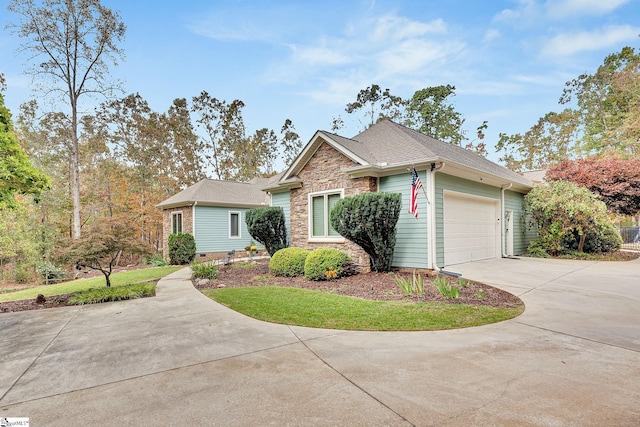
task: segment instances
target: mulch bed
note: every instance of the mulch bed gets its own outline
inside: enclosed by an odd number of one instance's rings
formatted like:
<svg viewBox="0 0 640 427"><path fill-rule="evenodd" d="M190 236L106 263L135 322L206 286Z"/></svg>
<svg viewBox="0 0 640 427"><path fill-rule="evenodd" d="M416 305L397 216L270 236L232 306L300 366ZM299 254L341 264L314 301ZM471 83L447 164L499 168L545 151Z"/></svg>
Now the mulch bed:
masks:
<svg viewBox="0 0 640 427"><path fill-rule="evenodd" d="M65 294L59 295L39 298L5 302L0 303L0 313L34 310L67 306L67 301L72 294Z"/></svg>
<svg viewBox="0 0 640 427"><path fill-rule="evenodd" d="M293 287L319 291L371 300L384 301L429 302L448 304L466 304L470 305L512 308L523 304L519 298L507 292L478 282L468 281L467 287L462 288L458 299L449 299L443 296L433 284L435 276L423 274L424 295L405 295L396 281L397 277L411 280L413 274L408 272L378 273L373 272L358 274L329 281L311 281L301 277L277 277L268 273L268 260L252 261L253 268L242 268L244 263L237 263L220 269L218 278L203 286L193 285L200 289L207 289L258 286L278 286ZM453 284L458 286L458 278L446 277Z"/></svg>

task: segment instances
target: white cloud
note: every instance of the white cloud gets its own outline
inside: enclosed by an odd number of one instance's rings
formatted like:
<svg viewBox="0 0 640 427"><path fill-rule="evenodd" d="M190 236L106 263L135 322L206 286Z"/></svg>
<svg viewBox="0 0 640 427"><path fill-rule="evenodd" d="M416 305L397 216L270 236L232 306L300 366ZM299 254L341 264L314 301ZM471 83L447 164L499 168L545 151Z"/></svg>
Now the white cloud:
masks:
<svg viewBox="0 0 640 427"><path fill-rule="evenodd" d="M327 46L327 43L322 43L317 46L301 46L291 45L289 46L293 54L292 58L294 63L316 66L333 66L345 64L353 60L336 46L332 47Z"/></svg>
<svg viewBox="0 0 640 427"><path fill-rule="evenodd" d="M485 32L485 34L483 38L483 43L488 43L501 37L501 33L499 30L495 29L490 29Z"/></svg>
<svg viewBox="0 0 640 427"><path fill-rule="evenodd" d="M543 4L537 0L518 0L517 6L510 9L505 9L496 14L492 21L496 23L506 23L515 27L522 26L539 26L541 22L549 20L554 21L571 17L590 15L600 16L611 12L630 1L631 0L548 0Z"/></svg>
<svg viewBox="0 0 640 427"><path fill-rule="evenodd" d="M502 23L507 23L514 26L526 25L530 25L539 20L541 13L541 8L536 0L518 0L518 6L512 9L504 9L494 16L493 22Z"/></svg>
<svg viewBox="0 0 640 427"><path fill-rule="evenodd" d="M585 31L559 34L552 38L548 42L542 49L543 56L559 57L568 56L585 51L593 51L608 48L624 42L636 40L640 31L640 27L634 27L627 24L622 26L611 26L605 27L601 30L589 32Z"/></svg>
<svg viewBox="0 0 640 427"><path fill-rule="evenodd" d="M385 77L410 75L419 72L424 72L428 69L432 69L444 65L448 59L452 59L459 55L465 48L464 44L460 42L440 42L418 39L411 39L395 45L390 46L376 55L377 63L377 68L380 74Z"/></svg>
<svg viewBox="0 0 640 427"><path fill-rule="evenodd" d="M629 2L629 0L550 0L546 2L545 7L549 16L556 19L574 15L600 15L608 13Z"/></svg>
<svg viewBox="0 0 640 427"><path fill-rule="evenodd" d="M390 40L397 41L419 37L429 34L444 34L448 31L445 22L441 19L437 19L430 22L425 22L413 21L407 18L388 15L377 19L371 37L372 40L381 41Z"/></svg>
<svg viewBox="0 0 640 427"><path fill-rule="evenodd" d="M344 99L346 93L351 96L364 87L373 83L380 83L392 89L399 85L406 86L408 81L425 81L425 75L440 75L444 70L448 70L447 64L457 60L466 49L466 45L455 37L445 36L447 32L447 24L441 19L424 22L394 15L385 15L362 20L349 22L342 34L329 37L321 36L311 43L290 45L291 56L269 68L267 78L281 82L311 84L320 80L324 93L312 93L313 98L327 100ZM350 92L344 92L349 88Z"/></svg>

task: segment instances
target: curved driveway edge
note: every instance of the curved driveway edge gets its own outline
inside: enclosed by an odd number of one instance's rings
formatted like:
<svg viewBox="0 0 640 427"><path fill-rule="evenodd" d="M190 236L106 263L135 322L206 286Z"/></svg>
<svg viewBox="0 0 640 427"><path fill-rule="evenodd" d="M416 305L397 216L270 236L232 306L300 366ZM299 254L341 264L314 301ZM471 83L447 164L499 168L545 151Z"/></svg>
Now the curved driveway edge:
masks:
<svg viewBox="0 0 640 427"><path fill-rule="evenodd" d="M425 426L522 425L631 426L640 424L640 309L640 262L614 263L528 259L491 259L449 268L469 278L498 286L520 296L528 307L522 316L497 324L454 331L386 333L332 331L270 324L242 316L208 299L190 285L188 268L161 279L156 298L81 307L72 307L0 315L0 417L29 417L32 425L62 426L115 424L128 426L197 425L245 426L250 425L414 425Z"/></svg>

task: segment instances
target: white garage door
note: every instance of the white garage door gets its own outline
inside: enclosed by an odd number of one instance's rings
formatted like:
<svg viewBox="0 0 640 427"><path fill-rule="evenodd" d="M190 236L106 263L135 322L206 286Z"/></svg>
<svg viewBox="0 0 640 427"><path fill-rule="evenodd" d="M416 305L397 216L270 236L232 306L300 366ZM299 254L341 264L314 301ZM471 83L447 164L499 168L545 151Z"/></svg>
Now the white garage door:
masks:
<svg viewBox="0 0 640 427"><path fill-rule="evenodd" d="M460 193L445 192L444 197L444 257L445 265L449 265L491 258L499 257L499 210L498 200L465 195Z"/></svg>

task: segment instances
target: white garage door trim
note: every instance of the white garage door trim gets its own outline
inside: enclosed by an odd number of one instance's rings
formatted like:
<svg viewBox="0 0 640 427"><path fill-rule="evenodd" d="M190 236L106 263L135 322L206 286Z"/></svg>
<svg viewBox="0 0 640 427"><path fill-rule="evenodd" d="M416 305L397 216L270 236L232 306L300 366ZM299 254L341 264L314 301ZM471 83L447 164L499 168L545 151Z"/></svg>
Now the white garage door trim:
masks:
<svg viewBox="0 0 640 427"><path fill-rule="evenodd" d="M444 222L444 265L450 265L485 259L500 257L500 205L499 200L490 198L446 190L444 190L443 214Z"/></svg>

